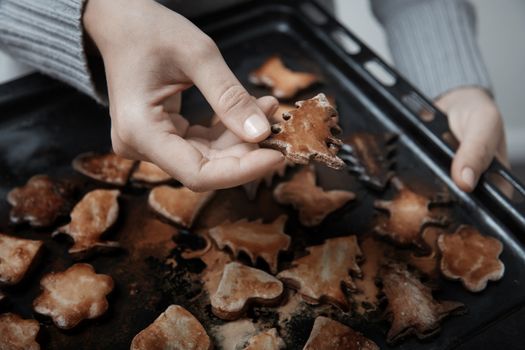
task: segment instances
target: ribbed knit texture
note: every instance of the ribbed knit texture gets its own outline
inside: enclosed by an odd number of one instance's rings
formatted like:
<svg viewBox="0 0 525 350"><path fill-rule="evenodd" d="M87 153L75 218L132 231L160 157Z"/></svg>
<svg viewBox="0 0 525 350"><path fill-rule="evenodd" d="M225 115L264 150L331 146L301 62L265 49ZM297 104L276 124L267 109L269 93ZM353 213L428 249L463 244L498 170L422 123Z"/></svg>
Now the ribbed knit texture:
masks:
<svg viewBox="0 0 525 350"><path fill-rule="evenodd" d="M31 65L43 72L64 81L101 102L105 98L96 91L94 83L90 73L84 48L82 17L85 0L0 0L0 44L6 51L22 61Z"/></svg>
<svg viewBox="0 0 525 350"><path fill-rule="evenodd" d="M375 15L384 26L395 63L399 71L403 74L428 96L434 98L453 88L463 86L477 86L489 89L490 85L487 72L483 64L480 52L475 39L475 16L472 6L465 0L371 0ZM82 14L85 0L0 0L0 45L14 56L48 74L66 82L102 102L107 98L103 92L97 92L84 49ZM199 4L205 10L208 0Z"/></svg>
<svg viewBox="0 0 525 350"><path fill-rule="evenodd" d="M385 29L390 49L397 69L425 94L431 98L435 98L454 88L464 86L476 86L490 90L490 82L476 39L476 21L474 9L470 3L465 0L372 0L372 6L374 13Z"/></svg>

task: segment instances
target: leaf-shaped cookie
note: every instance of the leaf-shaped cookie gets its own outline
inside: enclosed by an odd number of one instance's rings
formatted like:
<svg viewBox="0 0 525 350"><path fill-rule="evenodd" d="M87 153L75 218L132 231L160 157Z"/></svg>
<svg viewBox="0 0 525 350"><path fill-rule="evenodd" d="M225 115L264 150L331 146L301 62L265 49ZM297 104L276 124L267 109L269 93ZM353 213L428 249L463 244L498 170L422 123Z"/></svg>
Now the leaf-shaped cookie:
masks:
<svg viewBox="0 0 525 350"><path fill-rule="evenodd" d="M70 215L71 219L70 223L58 229L52 236L63 233L69 235L74 241L73 245L68 252L77 258L82 258L95 250L105 250L120 247L119 242L103 241L101 239L102 235L116 222L119 212L118 197L121 191L115 190L104 190L98 189L87 193L76 205Z"/></svg>

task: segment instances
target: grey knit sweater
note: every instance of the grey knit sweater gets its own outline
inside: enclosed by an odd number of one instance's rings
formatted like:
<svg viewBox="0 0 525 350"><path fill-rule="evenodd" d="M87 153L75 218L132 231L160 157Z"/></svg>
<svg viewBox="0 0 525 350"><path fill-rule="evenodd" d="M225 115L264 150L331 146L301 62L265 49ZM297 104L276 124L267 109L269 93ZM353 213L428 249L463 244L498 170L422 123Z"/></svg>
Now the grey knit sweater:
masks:
<svg viewBox="0 0 525 350"><path fill-rule="evenodd" d="M371 0L373 12L384 28L397 69L429 97L434 98L451 89L461 86L478 86L489 89L489 81L475 37L475 14L471 5L467 0ZM45 73L64 81L99 101L105 101L104 91L96 89L93 75L90 71L84 46L82 19L84 5L87 0L0 0L0 46L16 57ZM217 5L220 1L207 0L198 2L186 2L204 8L208 8L205 3ZM174 5L184 8L184 0L165 0L161 2L173 1ZM240 0L225 0L225 4ZM187 10L195 14L195 8Z"/></svg>

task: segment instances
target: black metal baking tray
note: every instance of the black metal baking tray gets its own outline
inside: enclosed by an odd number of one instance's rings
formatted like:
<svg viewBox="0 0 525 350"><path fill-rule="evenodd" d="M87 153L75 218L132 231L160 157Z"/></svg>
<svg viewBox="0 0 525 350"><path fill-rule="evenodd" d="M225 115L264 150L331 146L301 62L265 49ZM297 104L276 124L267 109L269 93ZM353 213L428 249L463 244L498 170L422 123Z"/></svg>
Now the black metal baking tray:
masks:
<svg viewBox="0 0 525 350"><path fill-rule="evenodd" d="M440 280L439 298L461 301L468 306L468 314L445 320L442 333L425 342L409 339L394 348L401 349L469 349L478 335L500 328L509 314L523 315L522 308L525 304L525 252L523 246L525 222L522 202L509 199L485 176L474 193L466 194L458 190L450 179L448 170L453 151L443 139L443 134L448 130L445 117L423 96L346 29L311 1L266 1L248 3L195 20L218 44L231 68L255 96L265 95L267 90L250 85L247 80L248 72L262 63L269 56L277 52L291 68L311 71L322 77L323 82L300 94L297 99L307 98L321 91L336 98L344 134L360 131L391 131L399 134L396 174L412 187L426 193L447 188L457 199L453 212L454 222L473 224L485 233L499 238L505 247L501 258L506 266L505 277L479 294L468 293L456 282ZM23 183L33 174L44 173L76 182L81 193L97 185L72 172L70 163L74 156L85 151L107 151L110 147L109 117L106 110L72 89L41 75L33 75L0 87L0 198L4 198L9 189ZM103 318L85 323L69 333L57 330L48 319L37 317L42 323L44 348L57 349L69 348L112 349L127 349L132 337L147 325L171 303L181 303L193 312L196 306L188 299L175 297L163 288L166 281L155 267L155 259L135 257L133 247L142 232L154 222L156 230L169 233L172 227L157 221L144 205L147 190L127 186L123 190L121 219L111 234L112 238L125 243L127 251L111 256L97 256L89 261L100 272L113 275L117 288L110 298L110 310ZM358 202L331 216L318 228L309 231L297 228L293 211L288 211L291 222L287 227L292 237L303 245L313 244L325 237L350 233L361 234L369 232L373 211L370 206L374 198L391 195L391 189L382 194L370 191L347 173L318 168L319 183L326 188L344 188L357 192ZM45 272L64 268L72 263L66 252L66 243L50 239L47 231L35 231L23 226L15 227L8 224L8 204L0 199L0 231L46 240L46 251L43 260L23 284L6 290L10 301L0 306L0 311L14 311L26 317L35 317L31 309L31 301L38 293L38 280ZM262 188L256 201L249 205L242 189L221 190L209 207L230 203L243 215L253 219L259 217L270 219L283 208L271 202L270 189ZM212 112L196 89L191 89L183 98L183 113L194 123L206 123ZM385 348L385 325L358 323L353 326ZM506 170L495 162L489 170L506 179L518 194L525 194L523 186ZM288 343L290 349L302 348L312 323L305 322L306 328L296 330L296 338ZM525 340L517 332L511 341L501 342L508 348L524 348ZM208 207L197 224L201 228L213 220L214 214ZM370 61L386 70L386 76L375 76L368 69ZM426 123L419 116L422 109L435 117ZM285 255L283 265L292 257ZM129 293L138 287L140 293Z"/></svg>

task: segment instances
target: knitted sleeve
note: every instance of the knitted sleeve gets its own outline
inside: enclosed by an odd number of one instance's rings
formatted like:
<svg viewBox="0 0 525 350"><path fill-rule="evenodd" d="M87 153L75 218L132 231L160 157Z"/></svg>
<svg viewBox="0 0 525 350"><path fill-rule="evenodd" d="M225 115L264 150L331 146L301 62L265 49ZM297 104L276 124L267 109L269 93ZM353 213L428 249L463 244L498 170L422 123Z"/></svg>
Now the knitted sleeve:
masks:
<svg viewBox="0 0 525 350"><path fill-rule="evenodd" d="M82 22L82 17L85 0L0 0L0 44L9 54L47 74L65 82L101 102L105 101L104 93L97 91L90 71L84 45L84 34Z"/></svg>
<svg viewBox="0 0 525 350"><path fill-rule="evenodd" d="M397 68L404 75L417 87L430 98L435 98L452 89L463 86L477 86L490 90L490 83L487 71L484 65L476 39L476 21L474 9L467 0L372 0L372 9L376 17L384 27L392 55Z"/></svg>

